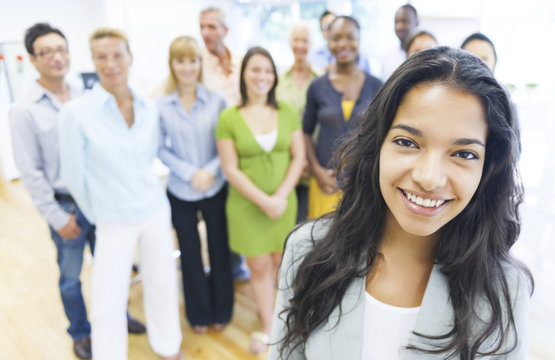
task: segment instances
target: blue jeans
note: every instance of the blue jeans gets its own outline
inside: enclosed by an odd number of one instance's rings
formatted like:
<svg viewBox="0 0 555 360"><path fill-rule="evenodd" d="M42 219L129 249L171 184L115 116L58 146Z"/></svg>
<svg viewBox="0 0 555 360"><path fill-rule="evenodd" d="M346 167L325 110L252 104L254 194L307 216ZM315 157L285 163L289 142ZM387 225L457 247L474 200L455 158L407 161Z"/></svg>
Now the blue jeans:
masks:
<svg viewBox="0 0 555 360"><path fill-rule="evenodd" d="M85 245L88 241L92 253L94 251L95 235L95 228L87 220L73 201L58 201L59 205L68 213L75 214L77 222L81 229L80 235L75 239L62 239L56 231L50 226L51 235L57 249L57 260L60 272L59 285L62 300L65 312L70 324L68 332L74 340L90 336L91 328L88 319L81 289L80 275L83 259L83 253Z"/></svg>

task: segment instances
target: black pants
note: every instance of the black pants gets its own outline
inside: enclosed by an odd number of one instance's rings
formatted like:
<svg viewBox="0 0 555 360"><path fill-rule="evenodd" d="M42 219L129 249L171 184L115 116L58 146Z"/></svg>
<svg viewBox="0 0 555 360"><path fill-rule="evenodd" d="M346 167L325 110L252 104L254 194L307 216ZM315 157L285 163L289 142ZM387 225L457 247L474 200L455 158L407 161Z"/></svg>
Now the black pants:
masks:
<svg viewBox="0 0 555 360"><path fill-rule="evenodd" d="M181 264L186 314L188 321L192 326L201 325L205 326L215 323L228 323L231 318L233 306L233 284L227 235L227 228L225 212L225 203L228 189L225 187L213 197L193 202L184 201L177 198L168 191L168 196L172 211L172 222L177 234L181 255ZM200 239L197 228L197 211L201 212L206 224L208 248L211 270L209 274L205 274L201 259Z"/></svg>
<svg viewBox="0 0 555 360"><path fill-rule="evenodd" d="M296 192L298 203L297 224L298 224L307 220L308 214L308 186L300 184L296 186Z"/></svg>

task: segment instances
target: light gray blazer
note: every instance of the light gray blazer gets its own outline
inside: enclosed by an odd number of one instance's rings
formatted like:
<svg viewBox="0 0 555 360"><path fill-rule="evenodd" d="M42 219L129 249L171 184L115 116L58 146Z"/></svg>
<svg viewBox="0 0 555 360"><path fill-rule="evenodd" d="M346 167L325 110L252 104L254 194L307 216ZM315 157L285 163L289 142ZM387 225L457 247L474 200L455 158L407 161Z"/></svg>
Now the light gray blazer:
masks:
<svg viewBox="0 0 555 360"><path fill-rule="evenodd" d="M339 306L335 309L327 320L311 334L304 349L297 348L288 359L299 360L360 360L363 341L363 333L365 278L358 278L348 287L341 303L342 313L339 323ZM328 227L324 222L317 223L313 230L312 222L299 227L289 238L284 254L273 322L269 360L284 359L280 357L277 344L285 332L284 314L278 315L288 305L293 293L290 285L293 281L298 267L304 256L312 247L311 235L317 240L324 235ZM448 285L445 277L440 271L439 266L435 265L429 278L414 331L428 335L443 335L452 329L454 314L448 292ZM529 290L528 283L517 270L511 269L506 271L513 306L512 310L518 334L517 347L508 355L485 357L479 359L491 359L518 360L527 359L528 341L528 324ZM408 350L403 352L401 360L444 359L446 354L432 355ZM409 343L420 348L432 349L433 347L424 339L413 334ZM478 304L477 311L482 319L488 319L489 310L485 304ZM511 332L503 349L513 344L515 334ZM482 349L486 349L496 340L494 335L484 343ZM482 322L477 321L476 328L483 326Z"/></svg>

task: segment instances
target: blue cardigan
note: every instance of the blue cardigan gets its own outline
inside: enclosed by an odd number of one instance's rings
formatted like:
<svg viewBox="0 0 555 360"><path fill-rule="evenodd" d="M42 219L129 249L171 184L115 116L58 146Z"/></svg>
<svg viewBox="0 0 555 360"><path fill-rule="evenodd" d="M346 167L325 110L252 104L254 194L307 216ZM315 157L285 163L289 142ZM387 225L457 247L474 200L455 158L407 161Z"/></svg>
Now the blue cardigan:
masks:
<svg viewBox="0 0 555 360"><path fill-rule="evenodd" d="M364 82L351 114L350 119L344 119L341 103L343 95L335 89L329 79L329 74L327 73L322 76L315 79L310 85L307 91L307 95L305 110L303 117L303 131L305 134L312 135L316 128L316 124L320 126L316 145L316 156L321 166L326 168L336 147L338 140L357 125L362 118L372 99L382 85L380 80L366 73Z"/></svg>

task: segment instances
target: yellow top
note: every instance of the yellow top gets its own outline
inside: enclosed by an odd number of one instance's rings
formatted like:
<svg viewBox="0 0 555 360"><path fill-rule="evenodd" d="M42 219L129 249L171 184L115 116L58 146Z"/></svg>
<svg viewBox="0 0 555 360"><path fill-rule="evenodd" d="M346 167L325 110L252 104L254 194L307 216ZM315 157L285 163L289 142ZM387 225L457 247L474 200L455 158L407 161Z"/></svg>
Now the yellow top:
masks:
<svg viewBox="0 0 555 360"><path fill-rule="evenodd" d="M355 101L353 100L342 100L341 104L344 117L345 121L349 121L350 119L351 114L355 104Z"/></svg>

